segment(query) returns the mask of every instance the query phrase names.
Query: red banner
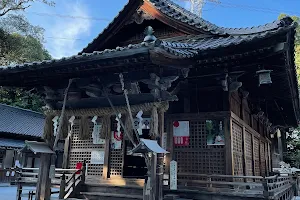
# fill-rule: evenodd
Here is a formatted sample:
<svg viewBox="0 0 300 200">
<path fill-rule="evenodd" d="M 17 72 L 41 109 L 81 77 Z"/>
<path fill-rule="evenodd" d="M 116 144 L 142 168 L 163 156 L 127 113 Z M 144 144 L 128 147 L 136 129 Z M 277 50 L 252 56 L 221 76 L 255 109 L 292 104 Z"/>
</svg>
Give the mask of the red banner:
<svg viewBox="0 0 300 200">
<path fill-rule="evenodd" d="M 178 137 L 174 136 L 174 142 L 175 146 L 188 146 L 189 144 L 189 136 L 180 136 Z"/>
</svg>

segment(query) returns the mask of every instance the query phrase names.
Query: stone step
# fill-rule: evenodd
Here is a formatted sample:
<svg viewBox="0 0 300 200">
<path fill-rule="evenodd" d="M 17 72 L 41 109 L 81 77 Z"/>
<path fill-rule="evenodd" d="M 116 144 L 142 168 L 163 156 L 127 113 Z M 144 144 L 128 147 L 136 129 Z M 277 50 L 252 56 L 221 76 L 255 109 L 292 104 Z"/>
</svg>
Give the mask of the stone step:
<svg viewBox="0 0 300 200">
<path fill-rule="evenodd" d="M 100 192 L 82 192 L 80 193 L 86 200 L 86 198 L 90 200 L 143 200 L 143 195 L 124 194 L 123 194 Z"/>
<path fill-rule="evenodd" d="M 119 194 L 138 195 L 142 195 L 143 193 L 143 187 L 134 185 L 118 186 L 109 185 L 105 184 L 84 184 L 82 188 L 82 192 L 91 192 L 108 193 Z"/>
</svg>

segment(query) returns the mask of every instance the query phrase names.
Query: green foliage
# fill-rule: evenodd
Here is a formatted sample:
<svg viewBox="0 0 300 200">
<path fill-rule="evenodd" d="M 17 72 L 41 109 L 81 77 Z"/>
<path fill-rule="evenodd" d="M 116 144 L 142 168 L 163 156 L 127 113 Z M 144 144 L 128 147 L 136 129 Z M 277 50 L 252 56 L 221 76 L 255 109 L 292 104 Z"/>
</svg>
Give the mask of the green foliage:
<svg viewBox="0 0 300 200">
<path fill-rule="evenodd" d="M 11 88 L 0 87 L 0 103 L 1 103 L 18 107 L 32 110 L 40 112 L 42 111 L 42 107 L 44 106 L 43 98 L 40 96 L 36 94 L 28 92 L 22 89 L 18 88 L 13 89 Z"/>
<path fill-rule="evenodd" d="M 300 168 L 300 140 L 299 142 L 300 136 L 300 127 L 296 128 L 292 133 L 288 134 L 286 139 L 288 150 L 286 157 L 285 155 L 286 162 L 290 163 L 292 166 Z M 295 42 L 295 53 L 294 51 L 295 57 L 295 62 L 298 80 L 298 85 L 300 85 L 300 27 L 299 25 L 296 29 Z M 300 24 L 300 18 L 297 16 L 293 16 L 291 17 L 296 23 Z M 280 14 L 279 19 L 281 19 L 287 16 L 286 14 Z"/>
<path fill-rule="evenodd" d="M 290 164 L 291 164 L 291 166 L 299 168 L 300 166 L 300 144 L 299 140 L 300 136 L 300 129 L 299 127 L 292 132 L 287 134 L 286 140 L 287 144 L 287 154 L 285 157 L 285 161 Z"/>
<path fill-rule="evenodd" d="M 38 61 L 51 59 L 51 57 L 47 50 L 43 46 L 42 42 L 43 40 L 44 30 L 40 27 L 31 25 L 24 16 L 20 15 L 7 15 L 7 16 L 0 18 L 0 65 L 3 66 L 11 64 L 16 64 L 20 63 Z M 16 106 L 37 111 L 41 111 L 42 107 L 44 103 L 42 98 L 36 94 L 33 94 L 19 88 L 8 88 L 0 87 L 0 103 Z"/>
</svg>

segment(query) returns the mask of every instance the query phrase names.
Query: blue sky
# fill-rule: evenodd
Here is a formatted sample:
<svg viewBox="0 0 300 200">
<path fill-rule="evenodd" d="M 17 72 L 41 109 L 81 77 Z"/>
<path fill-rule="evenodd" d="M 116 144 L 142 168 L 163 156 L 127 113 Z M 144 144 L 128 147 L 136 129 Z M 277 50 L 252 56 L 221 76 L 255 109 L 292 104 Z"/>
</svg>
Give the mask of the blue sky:
<svg viewBox="0 0 300 200">
<path fill-rule="evenodd" d="M 32 24 L 42 26 L 45 30 L 45 46 L 54 58 L 59 58 L 73 55 L 78 53 L 102 31 L 124 6 L 128 0 L 53 0 L 56 4 L 53 8 L 41 3 L 34 3 L 25 13 L 29 20 Z M 290 15 L 296 15 L 300 16 L 300 0 L 208 0 L 203 9 L 203 18 L 220 26 L 229 27 L 240 27 L 255 26 L 267 23 L 276 20 L 280 13 L 286 13 Z M 189 3 L 176 0 L 176 2 L 189 9 Z M 217 4 L 212 1 L 219 1 Z"/>
</svg>

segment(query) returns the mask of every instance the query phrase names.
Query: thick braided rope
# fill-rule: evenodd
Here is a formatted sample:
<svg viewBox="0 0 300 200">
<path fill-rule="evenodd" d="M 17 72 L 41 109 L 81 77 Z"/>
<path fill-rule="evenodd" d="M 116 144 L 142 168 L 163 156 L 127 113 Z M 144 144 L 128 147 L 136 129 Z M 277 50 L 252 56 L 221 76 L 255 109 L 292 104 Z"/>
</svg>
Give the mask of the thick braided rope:
<svg viewBox="0 0 300 200">
<path fill-rule="evenodd" d="M 104 108 L 99 108 L 83 109 L 65 110 L 65 115 L 70 116 L 109 116 L 116 115 L 111 107 L 106 107 Z M 155 106 L 163 111 L 167 111 L 169 107 L 169 103 L 167 102 L 156 102 L 152 103 L 147 103 L 135 105 L 131 105 L 131 109 L 132 113 L 136 113 L 143 109 L 144 112 L 151 111 L 152 111 L 153 106 Z M 128 112 L 127 106 L 116 106 L 115 108 L 118 113 L 127 114 Z M 59 115 L 61 114 L 61 110 L 48 110 L 44 112 L 47 115 Z"/>
</svg>

